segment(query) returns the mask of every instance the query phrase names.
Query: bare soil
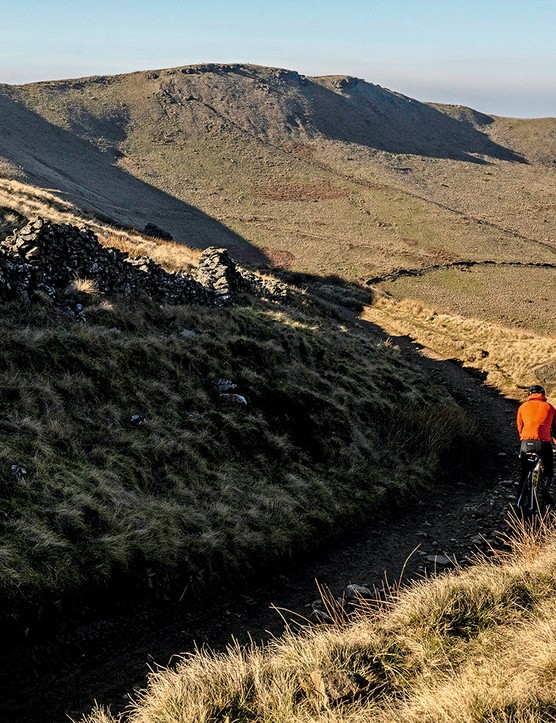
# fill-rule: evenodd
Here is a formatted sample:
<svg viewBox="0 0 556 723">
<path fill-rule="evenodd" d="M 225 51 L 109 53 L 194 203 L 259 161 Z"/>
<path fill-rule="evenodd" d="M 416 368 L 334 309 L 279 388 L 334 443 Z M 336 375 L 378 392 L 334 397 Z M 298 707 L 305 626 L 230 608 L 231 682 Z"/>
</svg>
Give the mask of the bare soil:
<svg viewBox="0 0 556 723">
<path fill-rule="evenodd" d="M 285 623 L 298 624 L 310 613 L 310 604 L 317 596 L 315 580 L 339 595 L 349 582 L 382 588 L 385 580 L 408 579 L 436 573 L 426 556 L 445 554 L 465 563 L 468 557 L 491 541 L 496 544 L 497 533 L 506 529 L 506 516 L 513 497 L 514 456 L 517 444 L 513 420 L 517 403 L 503 398 L 482 383 L 479 377 L 449 360 L 440 359 L 403 336 L 389 340 L 399 346 L 437 382 L 445 385 L 478 422 L 492 444 L 481 475 L 461 482 L 461 475 L 446 469 L 446 477 L 436 493 L 422 498 L 410 508 L 358 530 L 309 559 L 294 561 L 274 570 L 239 595 L 216 589 L 209 600 L 194 600 L 185 588 L 180 600 L 131 611 L 126 609 L 69 629 L 62 629 L 5 652 L 5 668 L 1 675 L 3 693 L 0 712 L 2 720 L 26 723 L 57 723 L 90 711 L 95 701 L 121 712 L 129 702 L 129 691 L 145 685 L 148 672 L 158 665 L 169 665 L 175 656 L 203 645 L 222 650 L 233 638 L 241 643 L 266 640 L 283 632 Z M 366 321 L 359 323 L 378 339 L 384 339 L 384 332 Z"/>
</svg>

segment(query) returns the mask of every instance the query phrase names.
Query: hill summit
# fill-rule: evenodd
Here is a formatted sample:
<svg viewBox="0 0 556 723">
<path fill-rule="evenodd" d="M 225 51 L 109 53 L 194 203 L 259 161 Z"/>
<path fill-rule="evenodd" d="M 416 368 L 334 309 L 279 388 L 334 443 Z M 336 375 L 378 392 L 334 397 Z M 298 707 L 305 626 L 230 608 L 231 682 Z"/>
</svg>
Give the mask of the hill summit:
<svg viewBox="0 0 556 723">
<path fill-rule="evenodd" d="M 457 263 L 554 263 L 556 255 L 556 119 L 523 120 L 494 117 L 466 107 L 424 103 L 358 78 L 343 75 L 308 77 L 294 71 L 243 64 L 206 64 L 107 76 L 0 87 L 0 171 L 9 180 L 0 183 L 27 182 L 54 192 L 60 204 L 71 202 L 97 218 L 126 228 L 143 229 L 153 223 L 190 248 L 223 247 L 240 262 L 362 282 L 395 274 L 401 269 L 426 270 Z M 499 289 L 507 296 L 517 279 L 493 264 L 488 270 L 488 280 L 473 293 L 472 313 L 481 316 L 489 307 L 484 288 Z M 450 290 L 462 280 L 452 274 L 448 280 L 430 276 L 431 287 L 423 301 L 447 300 L 450 310 L 459 311 Z M 512 317 L 513 307 L 499 315 L 502 322 Z M 524 305 L 517 320 L 529 319 Z M 10 207 L 18 205 L 6 190 Z"/>
<path fill-rule="evenodd" d="M 318 235 L 338 237 L 336 219 L 344 226 L 343 235 L 358 247 L 361 236 L 373 232 L 375 249 L 381 257 L 381 245 L 392 233 L 370 221 L 361 205 L 372 190 L 371 212 L 378 216 L 385 189 L 407 186 L 410 177 L 422 197 L 431 191 L 423 188 L 430 167 L 444 174 L 446 168 L 467 168 L 466 189 L 470 188 L 469 170 L 487 164 L 516 169 L 532 159 L 549 167 L 555 155 L 551 120 L 511 123 L 464 108 L 427 104 L 351 76 L 306 77 L 294 71 L 241 64 L 206 64 L 161 70 L 0 87 L 0 169 L 8 176 L 58 190 L 76 204 L 121 223 L 142 229 L 149 222 L 163 226 L 178 240 L 199 248 L 214 244 L 225 246 L 244 258 L 260 262 L 294 255 L 294 267 L 311 265 L 290 247 L 295 240 L 299 246 L 305 232 L 294 224 L 320 225 Z M 354 255 L 341 239 L 333 263 Z M 292 219 L 295 227 L 284 223 L 284 204 L 297 203 Z M 314 203 L 321 205 L 316 218 L 305 206 Z M 481 206 L 490 190 L 480 187 Z M 453 177 L 456 192 L 463 181 Z M 438 187 L 430 200 L 440 201 Z M 356 260 L 347 258 L 348 267 Z"/>
</svg>

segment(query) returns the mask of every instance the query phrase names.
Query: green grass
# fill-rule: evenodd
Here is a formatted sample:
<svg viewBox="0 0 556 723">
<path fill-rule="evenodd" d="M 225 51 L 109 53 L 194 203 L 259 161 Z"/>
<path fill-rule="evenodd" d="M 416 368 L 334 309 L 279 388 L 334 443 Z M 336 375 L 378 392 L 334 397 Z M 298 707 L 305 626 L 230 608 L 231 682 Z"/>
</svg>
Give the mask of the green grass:
<svg viewBox="0 0 556 723">
<path fill-rule="evenodd" d="M 453 269 L 434 272 L 421 277 L 406 277 L 384 284 L 384 288 L 397 299 L 410 298 L 434 305 L 440 310 L 468 317 L 473 317 L 499 324 L 527 329 L 539 334 L 552 335 L 556 322 L 556 297 L 555 270 L 548 268 L 497 266 L 473 267 L 468 270 Z M 518 290 L 518 293 L 508 293 L 509 289 Z"/>
<path fill-rule="evenodd" d="M 188 584 L 197 591 L 218 578 L 223 585 L 252 574 L 269 562 L 297 554 L 386 509 L 430 483 L 451 448 L 472 447 L 473 429 L 448 395 L 434 387 L 391 348 L 377 345 L 328 313 L 328 304 L 315 305 L 301 295 L 295 305 L 284 307 L 262 301 L 224 310 L 110 302 L 92 295 L 85 303 L 87 324 L 76 323 L 49 306 L 3 305 L 1 320 L 3 343 L 0 355 L 0 470 L 1 500 L 0 595 L 4 621 L 14 614 L 35 619 L 54 605 L 87 594 L 94 600 L 104 589 L 135 594 L 165 594 Z M 210 381 L 222 377 L 234 380 L 249 406 L 231 407 L 220 401 Z M 133 414 L 145 415 L 146 424 L 136 427 L 130 421 Z M 17 478 L 11 465 L 25 466 L 29 474 Z M 196 335 L 183 337 L 183 328 Z"/>
</svg>

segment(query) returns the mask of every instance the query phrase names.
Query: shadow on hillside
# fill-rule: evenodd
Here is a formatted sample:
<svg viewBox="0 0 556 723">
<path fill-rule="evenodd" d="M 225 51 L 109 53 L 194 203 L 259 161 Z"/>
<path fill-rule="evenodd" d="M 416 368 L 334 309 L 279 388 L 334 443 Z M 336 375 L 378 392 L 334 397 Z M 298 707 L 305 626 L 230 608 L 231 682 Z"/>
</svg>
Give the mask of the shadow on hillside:
<svg viewBox="0 0 556 723">
<path fill-rule="evenodd" d="M 304 91 L 310 98 L 314 108 L 313 120 L 319 132 L 330 138 L 397 154 L 413 154 L 485 164 L 489 162 L 475 155 L 516 162 L 527 163 L 526 159 L 512 150 L 496 143 L 466 119 L 457 119 L 429 105 L 354 78 L 339 80 L 343 93 L 334 92 L 320 83 L 312 82 L 307 84 Z"/>
<path fill-rule="evenodd" d="M 14 98 L 8 88 L 0 90 L 0 155 L 24 170 L 28 182 L 60 192 L 79 207 L 103 219 L 142 230 L 149 221 L 169 231 L 176 240 L 194 248 L 205 248 L 211 245 L 225 246 L 237 258 L 255 263 L 265 263 L 265 255 L 240 236 L 213 218 L 196 208 L 135 177 L 116 165 L 114 151 L 105 151 L 61 128 L 52 124 Z"/>
<path fill-rule="evenodd" d="M 398 348 L 407 358 L 413 359 L 418 366 L 427 370 L 433 379 L 440 380 L 450 388 L 455 399 L 465 407 L 475 403 L 477 399 L 471 399 L 466 391 L 470 376 L 480 382 L 485 395 L 499 399 L 503 397 L 499 390 L 486 382 L 488 374 L 481 369 L 466 365 L 454 358 L 436 358 L 428 353 L 427 348 L 407 335 L 393 336 L 380 326 L 372 322 L 355 316 L 363 310 L 364 306 L 372 303 L 373 293 L 368 287 L 333 276 L 324 277 L 316 275 L 286 272 L 279 276 L 326 303 L 336 304 L 336 316 L 340 319 L 349 319 L 374 337 L 377 342 Z M 508 441 L 514 431 L 513 427 L 495 430 L 499 439 Z M 505 400 L 509 406 L 513 404 L 510 400 Z M 484 430 L 488 432 L 488 419 Z"/>
<path fill-rule="evenodd" d="M 372 293 L 371 289 L 355 282 L 348 281 L 336 275 L 319 276 L 319 275 L 301 272 L 295 272 L 274 267 L 270 269 L 270 273 L 284 281 L 312 294 L 325 302 L 338 305 L 352 311 L 361 312 L 365 305 L 372 303 Z"/>
</svg>

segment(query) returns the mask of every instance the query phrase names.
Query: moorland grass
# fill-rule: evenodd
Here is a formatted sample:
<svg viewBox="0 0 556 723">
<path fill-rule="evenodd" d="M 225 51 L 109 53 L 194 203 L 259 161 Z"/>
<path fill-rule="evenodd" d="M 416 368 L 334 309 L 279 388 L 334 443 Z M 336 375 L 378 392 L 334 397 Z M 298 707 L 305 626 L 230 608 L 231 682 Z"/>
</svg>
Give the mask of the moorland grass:
<svg viewBox="0 0 556 723">
<path fill-rule="evenodd" d="M 235 645 L 219 655 L 205 650 L 186 655 L 173 669 L 161 669 L 151 673 L 148 688 L 138 694 L 123 718 L 127 723 L 199 723 L 256 721 L 262 723 L 353 723 L 357 721 L 425 723 L 511 723 L 538 723 L 556 720 L 556 615 L 556 537 L 553 523 L 547 520 L 534 529 L 517 524 L 510 552 L 479 560 L 474 566 L 412 583 L 404 589 L 392 589 L 388 601 L 370 605 L 362 603 L 359 614 L 351 621 L 339 620 L 329 627 L 308 626 L 262 647 L 241 648 Z M 98 707 L 82 723 L 112 723 L 121 719 Z"/>
<path fill-rule="evenodd" d="M 478 319 L 500 326 L 520 328 L 538 335 L 553 336 L 556 325 L 556 268 L 517 267 L 488 265 L 484 267 L 475 267 L 463 270 L 453 269 L 439 271 L 420 277 L 406 277 L 384 284 L 384 289 L 398 299 L 413 299 L 447 313 Z"/>
<path fill-rule="evenodd" d="M 476 447 L 473 426 L 451 399 L 389 347 L 375 343 L 300 294 L 289 307 L 252 299 L 230 309 L 154 305 L 148 301 L 110 300 L 96 294 L 94 285 L 82 280 L 69 291 L 83 302 L 87 323 L 78 323 L 43 301 L 22 308 L 17 302 L 3 304 L 0 319 L 3 343 L 0 353 L 0 475 L 2 494 L 0 577 L 1 619 L 31 624 L 57 606 L 68 613 L 68 604 L 87 594 L 89 606 L 109 589 L 113 595 L 167 594 L 180 589 L 201 590 L 217 579 L 223 586 L 261 570 L 264 565 L 302 552 L 429 486 L 453 447 L 461 454 Z M 248 405 L 231 405 L 221 400 L 212 382 L 219 378 L 231 379 Z M 143 424 L 133 423 L 134 414 L 145 418 Z"/>
<path fill-rule="evenodd" d="M 541 382 L 552 395 L 556 390 L 556 338 L 552 335 L 543 335 L 529 330 L 507 327 L 478 318 L 468 318 L 441 310 L 417 300 L 405 299 L 399 301 L 381 296 L 373 305 L 365 308 L 362 318 L 378 325 L 393 337 L 407 335 L 445 357 L 450 357 L 461 361 L 465 366 L 478 370 L 490 385 L 510 396 L 516 397 L 531 384 Z"/>
</svg>

